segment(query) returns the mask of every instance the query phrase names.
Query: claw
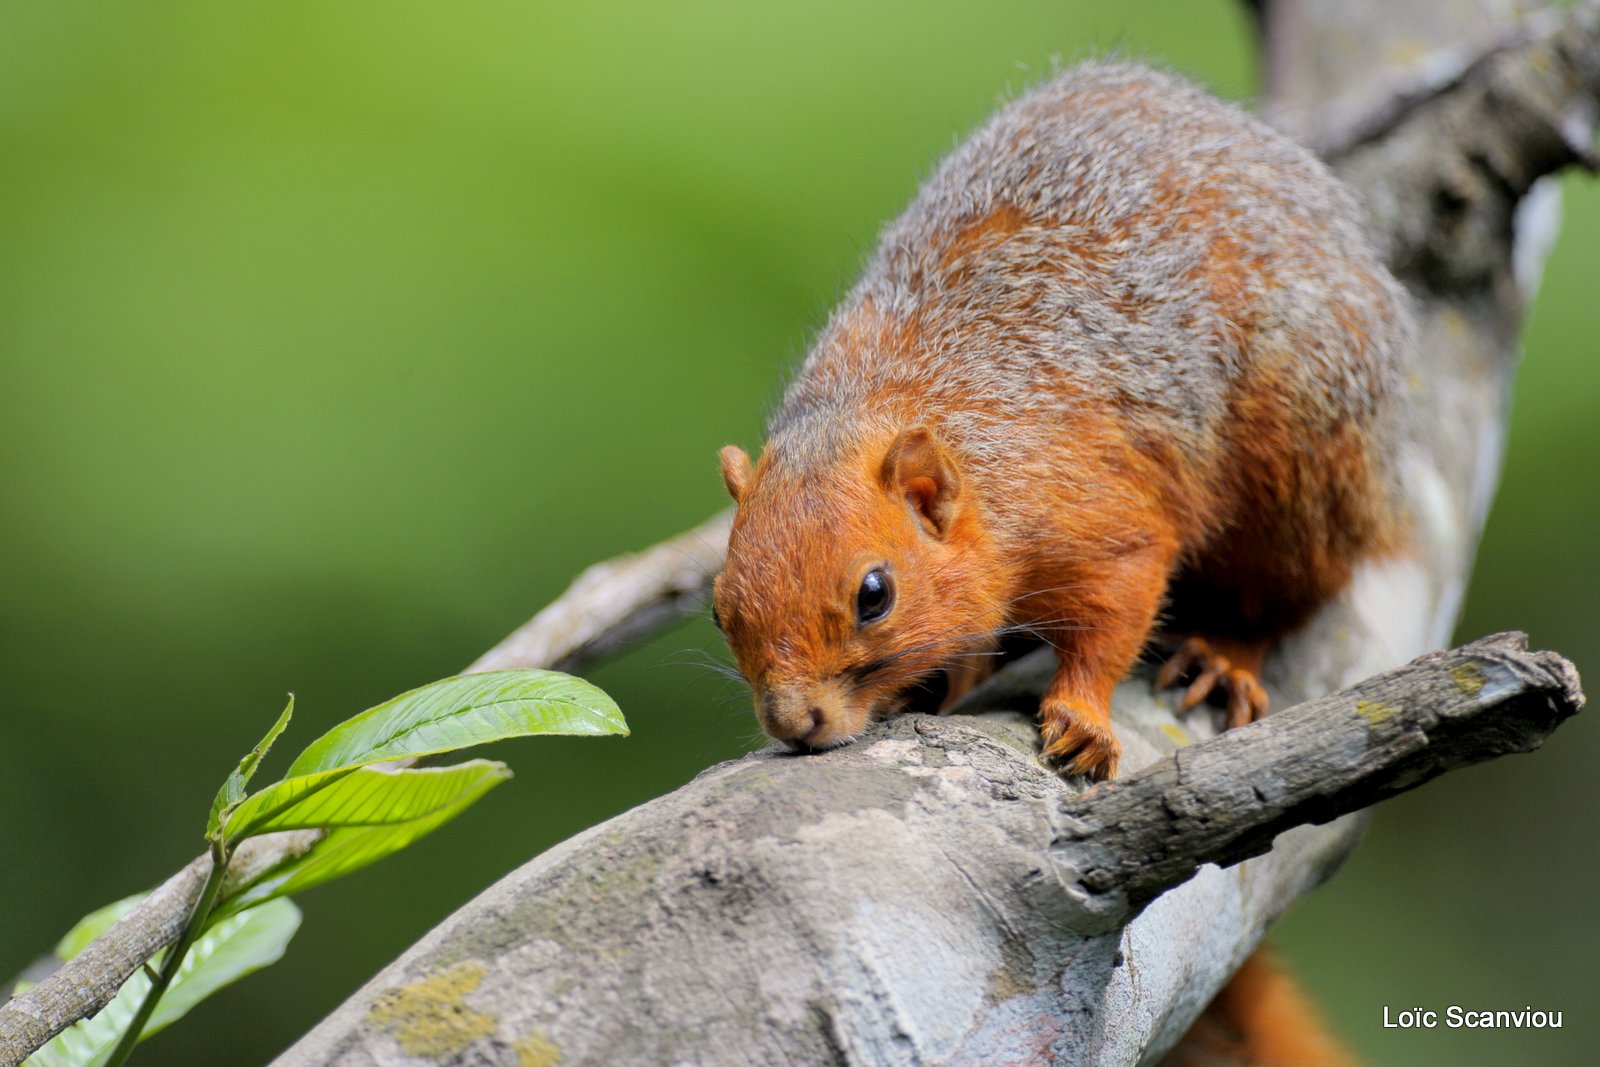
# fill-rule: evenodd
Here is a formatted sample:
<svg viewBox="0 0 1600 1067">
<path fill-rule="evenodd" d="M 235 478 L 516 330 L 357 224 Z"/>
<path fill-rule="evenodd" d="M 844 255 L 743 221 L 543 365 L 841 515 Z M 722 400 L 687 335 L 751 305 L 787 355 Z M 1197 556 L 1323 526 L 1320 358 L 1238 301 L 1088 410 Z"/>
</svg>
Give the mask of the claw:
<svg viewBox="0 0 1600 1067">
<path fill-rule="evenodd" d="M 1202 639 L 1192 638 L 1183 642 L 1178 648 L 1160 667 L 1154 683 L 1157 691 L 1171 688 L 1209 653 L 1209 648 Z"/>
<path fill-rule="evenodd" d="M 1231 729 L 1258 720 L 1266 714 L 1269 702 L 1266 692 L 1254 675 L 1242 669 L 1230 670 L 1224 686 L 1228 694 L 1226 728 Z"/>
<path fill-rule="evenodd" d="M 1040 733 L 1044 742 L 1042 756 L 1048 761 L 1056 763 L 1062 773 L 1069 775 L 1084 775 L 1097 782 L 1114 777 L 1120 755 L 1120 744 L 1108 725 L 1101 725 L 1088 715 L 1065 706 L 1057 706 L 1047 702 L 1041 709 Z"/>
<path fill-rule="evenodd" d="M 1180 710 L 1188 712 L 1208 697 L 1222 680 L 1231 667 L 1228 661 L 1220 656 L 1215 656 L 1202 662 L 1200 673 L 1186 689 L 1180 702 Z"/>
<path fill-rule="evenodd" d="M 1186 676 L 1198 670 L 1198 674 L 1187 684 L 1179 701 L 1179 709 L 1186 713 L 1208 698 L 1226 707 L 1226 727 L 1231 729 L 1264 717 L 1268 708 L 1268 697 L 1255 672 L 1249 669 L 1238 667 L 1203 638 L 1192 637 L 1185 640 L 1158 670 L 1154 686 L 1158 691 L 1178 686 Z M 1247 650 L 1246 658 L 1255 659 Z"/>
</svg>

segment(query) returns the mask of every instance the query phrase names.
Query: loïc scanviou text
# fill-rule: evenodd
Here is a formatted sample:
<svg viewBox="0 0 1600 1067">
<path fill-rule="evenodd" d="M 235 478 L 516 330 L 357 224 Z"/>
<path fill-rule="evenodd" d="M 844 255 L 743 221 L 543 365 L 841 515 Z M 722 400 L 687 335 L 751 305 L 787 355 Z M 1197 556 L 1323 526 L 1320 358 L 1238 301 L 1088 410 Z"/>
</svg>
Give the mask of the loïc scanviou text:
<svg viewBox="0 0 1600 1067">
<path fill-rule="evenodd" d="M 1441 1011 L 1417 1006 L 1397 1010 L 1385 1004 L 1383 1008 L 1383 1027 L 1403 1029 L 1435 1029 L 1442 1025 L 1447 1028 L 1560 1029 L 1563 1025 L 1562 1011 L 1535 1009 L 1530 1006 L 1511 1010 L 1478 1010 L 1451 1004 Z"/>
</svg>

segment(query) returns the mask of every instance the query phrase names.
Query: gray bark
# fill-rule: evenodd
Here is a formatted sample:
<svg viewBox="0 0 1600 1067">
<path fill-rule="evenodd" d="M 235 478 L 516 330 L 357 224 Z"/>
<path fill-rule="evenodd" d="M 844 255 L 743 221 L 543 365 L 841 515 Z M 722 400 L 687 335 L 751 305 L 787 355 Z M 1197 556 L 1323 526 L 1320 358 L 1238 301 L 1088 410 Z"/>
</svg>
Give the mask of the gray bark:
<svg viewBox="0 0 1600 1067">
<path fill-rule="evenodd" d="M 282 1063 L 857 1063 L 1154 1062 L 1174 1042 L 1288 903 L 1334 869 L 1358 837 L 1361 815 L 1342 815 L 1480 753 L 1535 746 L 1573 680 L 1560 665 L 1497 642 L 1462 650 L 1471 662 L 1436 660 L 1209 742 L 1209 723 L 1179 720 L 1139 677 L 1118 689 L 1114 712 L 1127 778 L 1079 796 L 1039 764 L 1025 715 L 901 719 L 876 727 L 861 744 L 818 758 L 772 750 L 710 770 L 688 786 L 556 847 L 477 898 L 374 979 L 278 1061 Z M 1447 641 L 1497 475 L 1516 340 L 1556 209 L 1536 180 L 1586 155 L 1600 92 L 1600 11 L 1590 4 L 1563 18 L 1509 26 L 1505 4 L 1471 3 L 1476 20 L 1457 23 L 1463 4 L 1261 2 L 1271 114 L 1323 147 L 1368 203 L 1381 244 L 1418 303 L 1423 387 L 1404 475 L 1417 511 L 1421 554 L 1372 565 L 1266 665 L 1274 707 L 1288 707 L 1349 686 Z M 979 705 L 1030 709 L 1040 678 L 1022 663 L 973 695 Z M 1516 692 L 1518 713 L 1468 721 L 1457 712 Z M 1424 60 L 1402 69 L 1371 64 L 1400 44 Z"/>
<path fill-rule="evenodd" d="M 1167 1046 L 1205 999 L 1189 987 L 1212 972 L 1215 958 L 1189 956 L 1189 945 L 1227 952 L 1242 924 L 1253 927 L 1339 860 L 1346 833 L 1298 825 L 1325 822 L 1460 765 L 1533 748 L 1583 701 L 1571 664 L 1549 653 L 1526 653 L 1520 635 L 1503 635 L 1415 663 L 1205 742 L 1177 748 L 1141 771 L 1082 793 L 1038 763 L 1030 716 L 1012 711 L 933 718 L 909 715 L 875 727 L 863 742 L 810 758 L 775 747 L 708 771 L 687 787 L 594 828 L 525 865 L 440 926 L 280 1060 L 280 1064 L 506 1063 L 753 1063 L 1132 1063 Z M 1032 693 L 1000 686 L 981 702 L 1013 707 Z M 1252 857 L 1272 847 L 1270 855 L 1228 871 L 1202 864 Z"/>
</svg>

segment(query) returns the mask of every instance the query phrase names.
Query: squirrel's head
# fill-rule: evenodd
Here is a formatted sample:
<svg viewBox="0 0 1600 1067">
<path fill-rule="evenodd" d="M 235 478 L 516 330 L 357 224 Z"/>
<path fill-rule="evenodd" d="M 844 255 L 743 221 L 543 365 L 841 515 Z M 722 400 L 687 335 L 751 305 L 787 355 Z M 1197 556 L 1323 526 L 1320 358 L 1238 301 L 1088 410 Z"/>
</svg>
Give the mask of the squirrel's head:
<svg viewBox="0 0 1600 1067">
<path fill-rule="evenodd" d="M 786 462 L 771 445 L 753 470 L 745 452 L 731 445 L 721 453 L 724 483 L 737 505 L 725 569 L 714 586 L 714 616 L 754 694 L 757 715 L 767 734 L 799 747 L 819 749 L 853 740 L 871 717 L 904 710 L 964 656 L 988 648 L 1003 609 L 990 539 L 985 532 L 974 487 L 965 484 L 955 459 L 930 428 L 919 427 L 866 434 L 827 462 L 800 467 Z"/>
</svg>

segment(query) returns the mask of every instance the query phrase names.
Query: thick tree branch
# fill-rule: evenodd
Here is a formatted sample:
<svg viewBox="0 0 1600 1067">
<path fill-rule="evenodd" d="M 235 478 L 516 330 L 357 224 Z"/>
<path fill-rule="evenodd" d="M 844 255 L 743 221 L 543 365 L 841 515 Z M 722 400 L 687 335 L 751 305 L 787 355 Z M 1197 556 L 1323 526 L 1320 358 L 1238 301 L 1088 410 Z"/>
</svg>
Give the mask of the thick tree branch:
<svg viewBox="0 0 1600 1067">
<path fill-rule="evenodd" d="M 1038 763 L 1031 716 L 1010 712 L 942 717 L 906 716 L 873 726 L 862 742 L 810 758 L 774 747 L 708 771 L 689 786 L 600 825 L 523 866 L 429 934 L 278 1061 L 280 1066 L 519 1062 L 523 1052 L 612 1067 L 668 1063 L 1132 1063 L 1183 1029 L 1190 974 L 1167 972 L 1171 942 L 1206 942 L 1209 927 L 1231 928 L 1240 911 L 1281 908 L 1342 855 L 1343 834 L 1300 828 L 1279 836 L 1268 867 L 1258 859 L 1226 873 L 1201 864 L 1259 853 L 1293 822 L 1328 819 L 1467 763 L 1533 747 L 1582 701 L 1570 665 L 1509 635 L 1439 654 L 1240 730 L 1173 751 L 1141 771 L 1081 794 Z M 979 701 L 1015 707 L 1016 692 L 1000 688 Z M 1134 702 L 1141 681 L 1118 693 L 1119 706 Z M 1147 985 L 1162 987 L 1158 997 L 1126 997 Z M 1193 929 L 1196 901 L 1214 906 Z"/>
<path fill-rule="evenodd" d="M 1600 4 L 1591 1 L 1558 18 L 1549 12 L 1515 31 L 1514 41 L 1465 66 L 1442 92 L 1408 98 L 1373 112 L 1328 149 L 1343 175 L 1364 191 L 1389 259 L 1396 269 L 1441 296 L 1493 287 L 1507 263 L 1506 249 L 1513 233 L 1513 211 L 1538 180 L 1576 162 L 1593 166 L 1597 117 L 1600 113 Z M 1498 295 L 1518 308 L 1525 293 L 1512 289 Z"/>
<path fill-rule="evenodd" d="M 1267 117 L 1325 155 L 1335 155 L 1353 142 L 1378 136 L 1393 120 L 1421 102 L 1447 94 L 1469 72 L 1495 54 L 1537 39 L 1566 17 L 1552 9 L 1534 10 L 1522 0 L 1328 0 L 1244 0 L 1257 26 L 1263 87 L 1263 107 Z"/>
<path fill-rule="evenodd" d="M 1119 923 L 1160 894 L 1188 880 L 1206 862 L 1227 866 L 1268 851 L 1277 835 L 1302 824 L 1322 824 L 1422 784 L 1447 771 L 1506 754 L 1531 751 L 1585 702 L 1572 664 L 1551 652 L 1528 652 L 1523 634 L 1500 634 L 1454 650 L 1425 655 L 1406 666 L 1178 752 L 1155 766 L 1065 801 L 1059 853 L 1070 855 L 1078 873 L 1068 888 L 1097 912 L 1108 897 L 1116 901 Z"/>
</svg>

